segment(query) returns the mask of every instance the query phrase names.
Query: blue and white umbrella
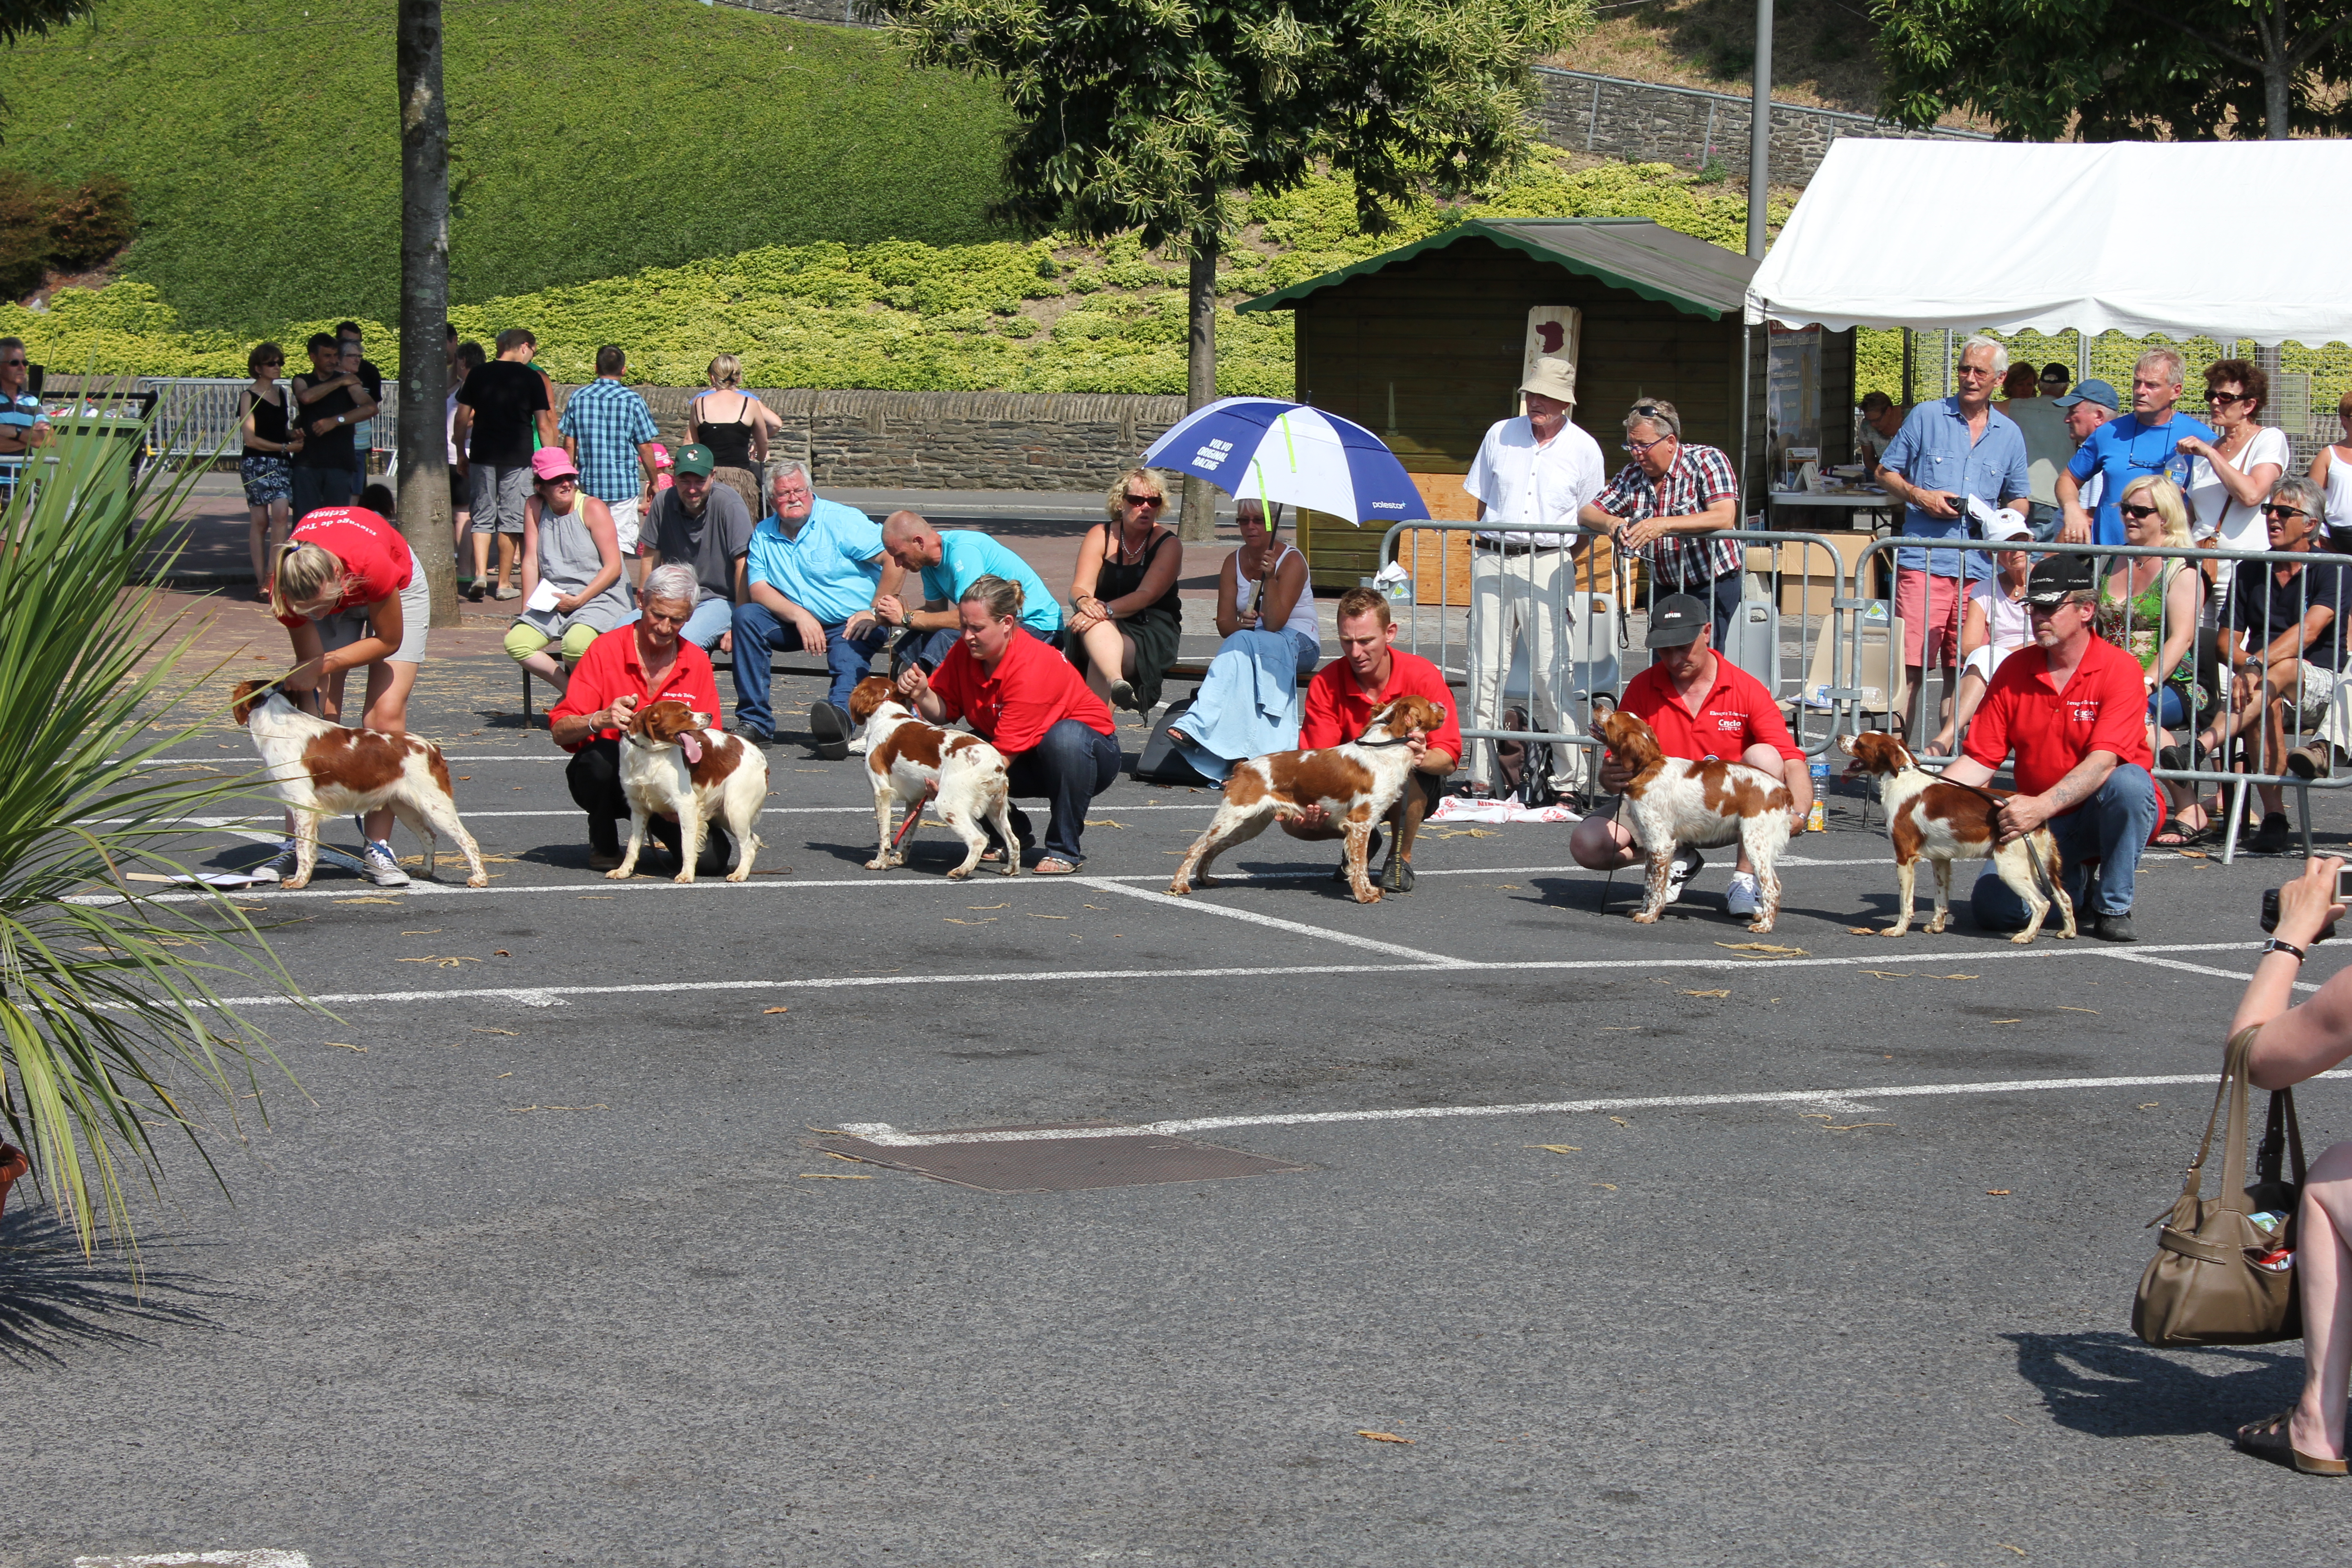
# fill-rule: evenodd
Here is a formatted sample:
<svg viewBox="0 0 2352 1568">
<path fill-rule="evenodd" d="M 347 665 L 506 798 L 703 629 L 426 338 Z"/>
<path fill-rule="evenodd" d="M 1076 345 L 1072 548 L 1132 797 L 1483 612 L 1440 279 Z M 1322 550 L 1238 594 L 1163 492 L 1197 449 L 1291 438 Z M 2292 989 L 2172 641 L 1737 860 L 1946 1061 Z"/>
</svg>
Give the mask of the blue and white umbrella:
<svg viewBox="0 0 2352 1568">
<path fill-rule="evenodd" d="M 1146 465 L 1203 479 L 1236 498 L 1285 503 L 1361 523 L 1428 520 L 1427 507 L 1400 461 L 1374 434 L 1352 422 L 1297 403 L 1257 397 L 1228 397 L 1196 410 L 1165 432 L 1142 458 Z"/>
</svg>

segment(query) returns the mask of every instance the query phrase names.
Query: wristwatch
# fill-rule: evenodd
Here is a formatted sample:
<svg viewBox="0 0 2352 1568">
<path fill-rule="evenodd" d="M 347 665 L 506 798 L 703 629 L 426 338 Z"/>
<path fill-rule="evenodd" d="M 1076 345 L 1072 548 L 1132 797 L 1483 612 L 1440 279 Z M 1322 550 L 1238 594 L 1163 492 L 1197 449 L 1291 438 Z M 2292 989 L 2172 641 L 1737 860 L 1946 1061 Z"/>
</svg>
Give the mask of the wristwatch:
<svg viewBox="0 0 2352 1568">
<path fill-rule="evenodd" d="M 2290 954 L 2300 963 L 2307 960 L 2307 952 L 2304 949 L 2274 937 L 2267 941 L 2263 950 L 2263 955 L 2275 952 Z"/>
</svg>

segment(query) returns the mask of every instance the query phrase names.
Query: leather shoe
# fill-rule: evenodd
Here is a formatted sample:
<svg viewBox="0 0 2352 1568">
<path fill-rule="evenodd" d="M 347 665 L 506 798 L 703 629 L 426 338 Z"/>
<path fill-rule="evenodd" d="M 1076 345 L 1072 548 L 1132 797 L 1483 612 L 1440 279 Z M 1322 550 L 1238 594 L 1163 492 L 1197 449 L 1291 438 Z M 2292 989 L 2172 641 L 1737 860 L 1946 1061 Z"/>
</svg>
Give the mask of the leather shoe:
<svg viewBox="0 0 2352 1568">
<path fill-rule="evenodd" d="M 2334 748 L 2329 742 L 2317 741 L 2292 750 L 2285 755 L 2284 763 L 2286 772 L 2298 778 L 2311 780 L 2328 776 L 2332 771 Z"/>
<path fill-rule="evenodd" d="M 816 753 L 821 760 L 835 761 L 845 760 L 848 754 L 848 742 L 854 726 L 847 713 L 841 708 L 828 700 L 819 700 L 812 703 L 810 710 L 810 726 Z"/>
<path fill-rule="evenodd" d="M 2129 912 L 2120 913 L 2095 913 L 2089 924 L 2088 934 L 2102 940 L 2117 942 L 2129 942 L 2137 941 Z"/>
</svg>

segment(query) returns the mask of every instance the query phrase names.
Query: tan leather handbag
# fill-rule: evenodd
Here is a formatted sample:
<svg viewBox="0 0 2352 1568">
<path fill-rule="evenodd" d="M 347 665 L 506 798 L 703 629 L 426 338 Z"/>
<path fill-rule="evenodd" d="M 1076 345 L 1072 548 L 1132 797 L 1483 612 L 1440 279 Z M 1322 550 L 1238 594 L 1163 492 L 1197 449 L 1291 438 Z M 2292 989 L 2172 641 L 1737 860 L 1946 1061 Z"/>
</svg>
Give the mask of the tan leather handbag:
<svg viewBox="0 0 2352 1568">
<path fill-rule="evenodd" d="M 2132 1329 L 2147 1344 L 2167 1346 L 2265 1343 L 2301 1338 L 2300 1308 L 2293 1260 L 2296 1211 L 2306 1171 L 2291 1089 L 2272 1092 L 2264 1137 L 2256 1153 L 2254 1183 L 2239 1188 L 2246 1169 L 2246 1135 L 2251 1107 L 2250 1056 L 2257 1027 L 2232 1036 L 2206 1132 L 2176 1204 L 2150 1225 L 2161 1225 L 2158 1252 L 2141 1277 L 2134 1306 Z M 2229 1114 L 2221 1194 L 2210 1201 L 2200 1197 L 2202 1170 L 2225 1100 Z M 2292 1151 L 2293 1180 L 2281 1180 L 2283 1152 Z M 2269 1226 L 2256 1220 L 2257 1214 L 2277 1216 Z"/>
</svg>

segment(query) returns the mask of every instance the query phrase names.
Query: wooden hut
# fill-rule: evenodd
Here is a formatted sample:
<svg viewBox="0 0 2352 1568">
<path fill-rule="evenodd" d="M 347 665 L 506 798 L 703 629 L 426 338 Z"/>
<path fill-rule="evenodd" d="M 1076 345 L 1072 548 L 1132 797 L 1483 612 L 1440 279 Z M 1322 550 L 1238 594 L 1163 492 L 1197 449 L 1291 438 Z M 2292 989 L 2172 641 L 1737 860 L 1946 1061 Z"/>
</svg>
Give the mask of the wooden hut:
<svg viewBox="0 0 2352 1568">
<path fill-rule="evenodd" d="M 1488 426 L 1518 412 L 1517 388 L 1536 353 L 1565 353 L 1576 361 L 1579 398 L 1572 417 L 1599 441 L 1612 470 L 1622 461 L 1622 414 L 1639 396 L 1664 397 L 1682 412 L 1685 438 L 1739 454 L 1746 425 L 1748 510 L 1758 510 L 1764 446 L 1767 332 L 1743 329 L 1741 306 L 1756 261 L 1643 218 L 1469 220 L 1425 239 L 1243 303 L 1239 310 L 1296 312 L 1296 395 L 1301 401 L 1352 419 L 1382 436 L 1414 476 L 1433 518 L 1470 519 L 1475 509 L 1460 486 Z M 1309 516 L 1298 531 L 1318 589 L 1343 590 L 1377 570 L 1381 529 Z M 1851 438 L 1852 336 L 1825 337 L 1818 357 L 1824 462 L 1845 461 Z M 1466 542 L 1444 574 L 1467 584 Z M 1423 583 L 1423 602 L 1435 602 L 1434 583 Z M 1438 568 L 1434 560 L 1416 563 L 1416 576 Z"/>
</svg>

